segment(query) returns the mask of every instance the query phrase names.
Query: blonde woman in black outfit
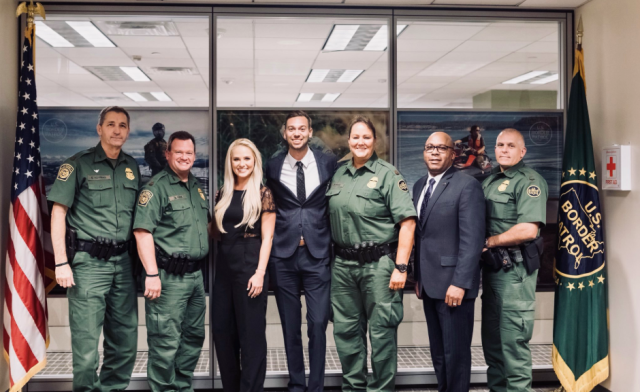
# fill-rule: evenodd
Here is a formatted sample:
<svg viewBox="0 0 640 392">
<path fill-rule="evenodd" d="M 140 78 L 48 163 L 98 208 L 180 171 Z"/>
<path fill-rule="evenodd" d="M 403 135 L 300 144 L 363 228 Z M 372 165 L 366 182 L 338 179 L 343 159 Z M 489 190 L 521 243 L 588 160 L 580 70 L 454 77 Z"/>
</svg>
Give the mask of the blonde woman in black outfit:
<svg viewBox="0 0 640 392">
<path fill-rule="evenodd" d="M 220 241 L 216 263 L 216 273 L 212 301 L 213 323 L 213 335 L 224 392 L 247 392 L 262 391 L 266 373 L 267 344 L 266 339 L 266 316 L 268 277 L 266 273 L 271 249 L 276 217 L 271 191 L 262 184 L 263 173 L 261 156 L 255 145 L 248 139 L 239 139 L 230 144 L 225 161 L 224 186 L 216 195 L 215 220 L 212 231 L 215 238 Z"/>
</svg>

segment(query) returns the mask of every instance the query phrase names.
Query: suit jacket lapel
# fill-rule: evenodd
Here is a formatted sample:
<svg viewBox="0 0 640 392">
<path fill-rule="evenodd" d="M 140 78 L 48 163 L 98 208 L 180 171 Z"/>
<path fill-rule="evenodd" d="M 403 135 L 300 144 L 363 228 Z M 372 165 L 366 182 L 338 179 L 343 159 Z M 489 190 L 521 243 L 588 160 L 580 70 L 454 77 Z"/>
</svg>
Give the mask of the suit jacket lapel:
<svg viewBox="0 0 640 392">
<path fill-rule="evenodd" d="M 419 210 L 418 201 L 419 203 L 420 196 L 424 187 L 425 184 L 428 178 L 428 174 L 418 180 L 414 186 L 413 193 L 413 199 L 414 207 L 418 210 Z"/>
<path fill-rule="evenodd" d="M 443 176 L 436 187 L 431 196 L 428 202 L 426 213 L 426 217 L 420 220 L 426 222 L 430 214 L 439 197 L 440 197 L 446 188 L 448 184 L 456 169 L 452 166 Z"/>
<path fill-rule="evenodd" d="M 286 150 L 284 153 L 274 157 L 270 163 L 270 170 L 273 182 L 283 189 L 283 192 L 287 192 L 290 196 L 296 203 L 300 204 L 298 199 L 288 187 L 281 182 L 282 170 L 287 153 Z"/>
<path fill-rule="evenodd" d="M 311 150 L 314 155 L 316 161 L 316 165 L 319 175 L 319 184 L 308 196 L 305 201 L 310 199 L 315 193 L 319 191 L 322 187 L 321 185 L 329 178 L 329 174 L 326 170 L 325 163 L 325 156 L 322 152 L 311 149 Z"/>
</svg>

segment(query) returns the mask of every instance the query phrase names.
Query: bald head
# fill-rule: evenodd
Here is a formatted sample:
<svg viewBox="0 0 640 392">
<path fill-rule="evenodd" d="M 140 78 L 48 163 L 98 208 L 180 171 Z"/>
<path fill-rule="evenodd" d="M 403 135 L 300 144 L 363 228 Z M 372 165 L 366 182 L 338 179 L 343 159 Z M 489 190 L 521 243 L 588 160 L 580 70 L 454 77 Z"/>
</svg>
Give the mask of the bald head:
<svg viewBox="0 0 640 392">
<path fill-rule="evenodd" d="M 429 172 L 432 176 L 436 176 L 448 170 L 451 166 L 455 157 L 455 153 L 453 149 L 453 142 L 450 136 L 443 132 L 435 132 L 430 135 L 425 144 L 425 148 L 423 156 Z"/>
<path fill-rule="evenodd" d="M 523 135 L 518 130 L 511 128 L 507 128 L 501 132 L 498 136 L 495 149 L 496 159 L 503 171 L 517 164 L 522 160 L 526 153 L 525 141 Z"/>
</svg>

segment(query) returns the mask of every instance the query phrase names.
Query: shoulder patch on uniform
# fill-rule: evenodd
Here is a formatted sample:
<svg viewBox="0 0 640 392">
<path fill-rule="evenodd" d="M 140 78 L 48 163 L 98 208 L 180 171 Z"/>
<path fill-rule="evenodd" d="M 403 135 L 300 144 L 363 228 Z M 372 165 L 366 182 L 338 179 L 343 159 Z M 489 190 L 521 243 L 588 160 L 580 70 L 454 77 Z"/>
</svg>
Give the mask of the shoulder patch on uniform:
<svg viewBox="0 0 640 392">
<path fill-rule="evenodd" d="M 142 207 L 146 207 L 153 196 L 153 193 L 149 190 L 145 189 L 140 193 L 139 198 L 138 205 Z"/>
<path fill-rule="evenodd" d="M 527 193 L 530 197 L 535 198 L 539 197 L 542 193 L 540 187 L 539 187 L 536 185 L 530 185 L 527 189 Z"/>
<path fill-rule="evenodd" d="M 406 181 L 403 179 L 399 181 L 398 184 L 399 189 L 400 189 L 405 192 L 408 192 L 408 187 Z"/>
<path fill-rule="evenodd" d="M 73 166 L 67 163 L 65 163 L 60 166 L 57 178 L 57 180 L 63 181 L 67 181 L 67 180 L 70 176 L 74 170 Z"/>
</svg>

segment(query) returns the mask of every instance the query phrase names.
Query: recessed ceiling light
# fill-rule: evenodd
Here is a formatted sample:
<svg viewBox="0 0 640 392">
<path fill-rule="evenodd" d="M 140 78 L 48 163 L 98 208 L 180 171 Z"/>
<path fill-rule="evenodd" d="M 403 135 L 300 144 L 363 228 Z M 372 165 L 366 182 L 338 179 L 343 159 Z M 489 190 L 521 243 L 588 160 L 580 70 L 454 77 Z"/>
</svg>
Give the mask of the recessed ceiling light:
<svg viewBox="0 0 640 392">
<path fill-rule="evenodd" d="M 547 73 L 547 71 L 534 71 L 527 73 L 506 81 L 501 84 L 517 84 Z"/>
<path fill-rule="evenodd" d="M 102 31 L 109 35 L 128 36 L 178 36 L 179 32 L 174 22 L 170 21 L 95 21 Z"/>
<path fill-rule="evenodd" d="M 148 100 L 139 93 L 133 92 L 125 92 L 124 95 L 136 102 L 147 102 Z"/>
<path fill-rule="evenodd" d="M 312 93 L 300 93 L 297 99 L 297 102 L 308 102 L 312 99 L 314 94 Z"/>
<path fill-rule="evenodd" d="M 74 47 L 74 45 L 55 31 L 41 21 L 36 21 L 36 33 L 37 37 L 41 39 L 53 47 Z"/>
<path fill-rule="evenodd" d="M 165 102 L 171 102 L 172 100 L 166 93 L 162 92 L 151 92 L 151 95 L 157 99 L 158 101 Z"/>
<path fill-rule="evenodd" d="M 386 50 L 388 42 L 387 25 L 375 25 L 334 25 L 329 37 L 322 51 L 382 51 Z M 408 25 L 397 25 L 396 34 L 399 35 Z"/>
<path fill-rule="evenodd" d="M 338 93 L 328 93 L 324 95 L 324 97 L 320 100 L 323 102 L 333 102 L 342 94 Z"/>
<path fill-rule="evenodd" d="M 558 80 L 559 76 L 558 74 L 552 74 L 552 75 L 536 80 L 531 82 L 531 84 L 546 84 Z"/>
<path fill-rule="evenodd" d="M 137 67 L 119 67 L 119 68 L 135 81 L 139 82 L 143 82 L 150 81 L 150 79 Z"/>
<path fill-rule="evenodd" d="M 329 37 L 323 48 L 324 51 L 340 51 L 345 50 L 351 40 L 360 26 L 358 25 L 334 25 Z"/>
<path fill-rule="evenodd" d="M 89 42 L 95 47 L 116 47 L 92 22 L 86 21 L 67 21 L 66 23 L 70 26 L 79 34 Z"/>
<path fill-rule="evenodd" d="M 334 82 L 343 83 L 350 83 L 354 81 L 365 70 L 355 70 L 333 69 L 313 69 L 308 76 L 306 82 L 309 83 L 321 83 L 319 82 L 330 83 Z"/>
</svg>

